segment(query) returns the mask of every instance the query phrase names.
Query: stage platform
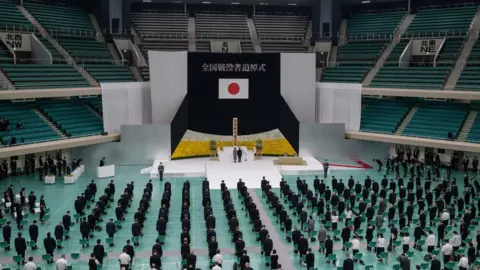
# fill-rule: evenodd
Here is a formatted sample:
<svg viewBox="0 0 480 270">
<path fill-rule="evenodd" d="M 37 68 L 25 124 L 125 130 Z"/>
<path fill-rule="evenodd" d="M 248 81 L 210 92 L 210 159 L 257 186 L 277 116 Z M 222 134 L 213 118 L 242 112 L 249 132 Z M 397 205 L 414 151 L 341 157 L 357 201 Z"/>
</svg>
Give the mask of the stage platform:
<svg viewBox="0 0 480 270">
<path fill-rule="evenodd" d="M 271 187 L 279 187 L 279 183 L 283 175 L 316 175 L 323 176 L 323 164 L 313 157 L 304 158 L 306 165 L 274 165 L 274 161 L 277 157 L 264 157 L 260 160 L 253 160 L 253 153 L 248 153 L 247 162 L 242 157 L 242 162 L 233 163 L 233 149 L 225 149 L 223 153 L 219 153 L 219 160 L 215 161 L 205 158 L 199 158 L 169 161 L 167 160 L 155 160 L 150 173 L 150 177 L 155 178 L 159 177 L 157 169 L 160 162 L 165 166 L 164 179 L 183 177 L 208 177 L 211 189 L 220 189 L 220 184 L 223 179 L 229 188 L 235 188 L 239 178 L 246 183 L 249 188 L 260 188 L 260 182 L 263 176 L 270 181 Z M 352 168 L 347 166 L 337 165 L 331 165 L 328 171 L 337 170 L 361 170 L 361 168 Z"/>
</svg>

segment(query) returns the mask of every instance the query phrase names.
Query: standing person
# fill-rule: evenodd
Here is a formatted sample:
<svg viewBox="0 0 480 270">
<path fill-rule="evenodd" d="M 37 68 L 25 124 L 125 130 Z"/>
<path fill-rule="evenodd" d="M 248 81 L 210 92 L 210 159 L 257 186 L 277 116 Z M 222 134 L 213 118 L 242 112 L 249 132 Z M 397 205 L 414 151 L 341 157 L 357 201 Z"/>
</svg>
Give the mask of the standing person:
<svg viewBox="0 0 480 270">
<path fill-rule="evenodd" d="M 127 252 L 126 248 L 123 248 L 123 253 L 119 256 L 120 268 L 122 270 L 128 270 L 131 261 L 131 257 L 127 254 Z"/>
<path fill-rule="evenodd" d="M 106 225 L 106 232 L 109 238 L 114 238 L 114 235 L 116 230 L 116 226 L 113 220 L 114 219 L 110 219 L 108 223 Z M 113 242 L 109 244 L 109 246 L 113 246 Z"/>
<path fill-rule="evenodd" d="M 348 253 L 347 252 L 346 257 L 343 263 L 343 270 L 354 270 L 354 261 L 350 258 L 350 254 Z"/>
<path fill-rule="evenodd" d="M 164 166 L 161 161 L 159 165 L 158 164 L 158 169 L 159 177 L 160 181 L 164 181 L 163 180 Z"/>
<path fill-rule="evenodd" d="M 325 161 L 323 163 L 324 174 L 324 178 L 326 178 L 328 174 L 329 164 L 327 159 L 325 159 Z"/>
<path fill-rule="evenodd" d="M 384 237 L 383 238 L 383 234 L 379 234 L 377 241 L 377 246 L 376 244 L 377 252 L 377 259 L 378 257 L 380 261 L 382 260 L 379 255 L 385 251 L 386 241 Z"/>
<path fill-rule="evenodd" d="M 104 157 L 100 160 L 99 165 L 99 167 L 102 167 L 106 165 L 106 158 Z M 73 171 L 75 168 L 72 168 Z"/>
<path fill-rule="evenodd" d="M 66 234 L 65 239 L 69 239 L 69 237 L 68 232 L 69 234 L 71 224 L 71 220 L 70 211 L 67 211 L 65 215 L 62 218 L 62 222 L 64 229 L 67 232 L 67 236 Z"/>
<path fill-rule="evenodd" d="M 239 147 L 237 151 L 238 161 L 240 163 L 241 163 L 242 157 L 242 149 Z"/>
<path fill-rule="evenodd" d="M 4 249 L 7 251 L 11 250 L 10 249 L 11 230 L 11 225 L 10 227 L 11 222 L 9 221 L 7 221 L 7 223 L 3 228 L 2 230 L 3 236 L 4 241 L 7 243 L 7 247 Z"/>
<path fill-rule="evenodd" d="M 38 249 L 37 244 L 38 237 L 39 233 L 39 231 L 38 227 L 36 223 L 38 221 L 34 220 L 33 220 L 32 224 L 29 227 L 29 233 L 31 240 L 35 245 L 31 248 L 34 250 Z"/>
<path fill-rule="evenodd" d="M 312 252 L 311 248 L 308 248 L 306 256 L 306 262 L 307 270 L 314 269 L 315 261 L 315 257 L 313 253 Z"/>
<path fill-rule="evenodd" d="M 15 240 L 15 249 L 18 255 L 22 257 L 22 265 L 25 261 L 25 252 L 27 248 L 26 240 L 22 237 L 22 233 L 20 232 L 19 231 L 18 236 Z"/>
<path fill-rule="evenodd" d="M 100 265 L 99 261 L 96 259 L 94 253 L 91 253 L 90 258 L 88 262 L 89 270 L 97 270 L 98 266 L 99 265 Z"/>
<path fill-rule="evenodd" d="M 56 247 L 56 243 L 54 238 L 51 237 L 51 233 L 49 232 L 48 231 L 47 236 L 44 240 L 44 247 L 46 251 L 46 254 L 51 255 L 52 259 L 47 262 L 48 263 L 53 263 L 54 251 Z"/>
<path fill-rule="evenodd" d="M 101 243 L 101 241 L 99 238 L 97 241 L 97 246 L 96 244 L 93 251 L 93 255 L 94 253 L 96 259 L 98 260 L 101 265 L 103 264 L 103 260 L 105 255 L 105 251 L 104 247 Z"/>
<path fill-rule="evenodd" d="M 468 258 L 464 255 L 462 255 L 459 261 L 459 270 L 467 270 L 469 267 L 469 262 Z"/>
<path fill-rule="evenodd" d="M 56 270 L 67 270 L 68 266 L 68 263 L 66 259 L 66 255 L 65 254 L 61 254 L 60 260 L 59 258 L 56 262 Z"/>
<path fill-rule="evenodd" d="M 33 257 L 29 257 L 28 260 L 28 261 L 24 266 L 24 270 L 36 270 L 37 268 L 34 262 L 33 261 Z"/>
<path fill-rule="evenodd" d="M 233 153 L 233 158 L 235 164 L 237 161 L 237 150 L 234 146 Z"/>
</svg>

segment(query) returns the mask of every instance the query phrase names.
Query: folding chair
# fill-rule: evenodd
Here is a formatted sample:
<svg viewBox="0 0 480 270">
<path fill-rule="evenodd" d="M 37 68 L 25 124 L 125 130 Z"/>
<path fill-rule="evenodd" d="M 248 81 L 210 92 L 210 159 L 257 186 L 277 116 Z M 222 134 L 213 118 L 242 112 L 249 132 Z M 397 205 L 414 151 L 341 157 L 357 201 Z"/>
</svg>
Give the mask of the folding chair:
<svg viewBox="0 0 480 270">
<path fill-rule="evenodd" d="M 18 264 L 21 264 L 22 263 L 24 259 L 23 257 L 19 255 L 15 255 L 14 257 L 13 255 L 13 261 Z"/>
</svg>

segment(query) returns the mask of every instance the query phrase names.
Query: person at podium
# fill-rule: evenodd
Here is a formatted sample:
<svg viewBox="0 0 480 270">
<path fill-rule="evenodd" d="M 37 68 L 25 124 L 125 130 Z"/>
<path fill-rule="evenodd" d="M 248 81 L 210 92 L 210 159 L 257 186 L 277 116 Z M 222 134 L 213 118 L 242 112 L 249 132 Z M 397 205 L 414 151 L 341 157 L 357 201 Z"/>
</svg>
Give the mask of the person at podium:
<svg viewBox="0 0 480 270">
<path fill-rule="evenodd" d="M 100 160 L 99 167 L 102 167 L 106 165 L 106 158 L 104 157 Z"/>
<path fill-rule="evenodd" d="M 233 158 L 235 164 L 237 160 L 237 150 L 234 146 L 233 153 Z"/>
<path fill-rule="evenodd" d="M 161 161 L 158 167 L 158 170 L 160 181 L 163 181 L 164 165 L 162 163 Z"/>
<path fill-rule="evenodd" d="M 241 164 L 242 156 L 242 149 L 239 147 L 237 151 L 237 154 L 238 160 Z"/>
</svg>

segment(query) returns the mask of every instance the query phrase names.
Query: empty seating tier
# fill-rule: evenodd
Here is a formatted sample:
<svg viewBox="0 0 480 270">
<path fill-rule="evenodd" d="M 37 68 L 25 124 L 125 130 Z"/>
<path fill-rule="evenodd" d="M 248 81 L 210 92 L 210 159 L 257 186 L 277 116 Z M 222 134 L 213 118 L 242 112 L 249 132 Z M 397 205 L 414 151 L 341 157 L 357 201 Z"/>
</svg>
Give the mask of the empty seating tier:
<svg viewBox="0 0 480 270">
<path fill-rule="evenodd" d="M 11 30 L 9 31 L 14 31 L 19 32 L 17 31 L 28 32 L 36 30 L 25 17 L 17 8 L 12 2 L 11 0 L 0 0 L 0 31 Z"/>
<path fill-rule="evenodd" d="M 436 63 L 441 66 L 454 66 L 456 60 L 458 55 L 460 54 L 460 51 L 464 42 L 464 38 L 447 38 L 443 47 L 441 52 L 438 57 Z"/>
<path fill-rule="evenodd" d="M 0 63 L 13 63 L 13 60 L 12 55 L 8 48 L 5 46 L 3 42 L 0 42 Z"/>
<path fill-rule="evenodd" d="M 114 66 L 113 58 L 105 42 L 96 41 L 96 33 L 89 16 L 84 10 L 72 7 L 48 5 L 34 4 L 26 4 L 25 6 L 43 27 L 52 34 L 58 42 L 70 55 L 78 64 L 98 64 L 100 69 L 108 69 L 104 65 L 108 65 L 110 72 L 119 71 L 119 73 L 108 78 L 104 78 L 104 81 L 132 81 L 133 76 L 128 68 Z M 103 73 L 101 76 L 107 75 Z M 127 69 L 128 73 L 124 72 Z M 93 74 L 91 75 L 96 78 Z"/>
<path fill-rule="evenodd" d="M 408 89 L 424 89 L 435 90 L 442 89 L 445 82 L 448 77 L 450 68 L 445 66 L 437 67 L 410 67 L 386 66 L 380 69 L 370 84 L 371 87 L 397 88 Z"/>
<path fill-rule="evenodd" d="M 91 75 L 100 83 L 105 82 L 123 82 L 136 81 L 132 74 L 130 70 L 127 66 L 110 64 L 84 64 L 83 66 L 87 71 Z"/>
<path fill-rule="evenodd" d="M 48 40 L 44 38 L 39 35 L 36 35 L 36 36 L 41 43 L 48 49 L 52 56 L 53 62 L 56 63 L 64 63 L 65 61 L 63 57 L 58 51 Z"/>
<path fill-rule="evenodd" d="M 181 50 L 188 50 L 188 15 L 182 12 L 174 13 L 166 13 L 151 11 L 146 11 L 142 12 L 136 12 L 131 14 L 132 22 L 142 42 L 141 49 L 146 59 L 148 58 L 147 51 L 149 50 L 176 51 Z"/>
<path fill-rule="evenodd" d="M 466 64 L 459 78 L 455 87 L 456 90 L 474 90 L 480 91 L 480 41 L 477 41 L 473 47 Z"/>
<path fill-rule="evenodd" d="M 477 111 L 477 115 L 472 125 L 468 135 L 466 141 L 476 143 L 480 143 L 480 115 Z M 478 108 L 479 107 L 475 108 L 478 109 Z"/>
<path fill-rule="evenodd" d="M 322 73 L 321 81 L 328 82 L 342 82 L 361 83 L 371 67 L 375 65 L 377 59 L 381 54 L 386 41 L 380 40 L 379 41 L 357 42 L 350 42 L 347 44 L 339 47 L 337 62 L 340 66 L 330 67 L 326 67 Z"/>
<path fill-rule="evenodd" d="M 411 102 L 407 101 L 395 100 L 366 99 L 365 99 L 362 102 L 363 106 L 361 114 L 361 122 L 360 129 L 361 131 L 370 132 L 393 134 L 400 125 L 404 118 L 409 113 Z"/>
<path fill-rule="evenodd" d="M 70 137 L 98 135 L 103 132 L 103 123 L 102 119 L 87 107 L 83 100 L 66 100 L 64 101 L 40 101 L 37 103 L 44 115 L 46 115 L 50 121 L 56 125 L 60 130 Z"/>
<path fill-rule="evenodd" d="M 85 35 L 95 36 L 95 31 L 88 15 L 84 10 L 71 7 L 50 5 L 47 5 L 28 3 L 24 5 L 27 9 L 44 28 L 52 34 L 56 36 L 80 36 L 78 35 L 87 36 Z"/>
<path fill-rule="evenodd" d="M 399 66 L 399 60 L 405 48 L 408 44 L 410 41 L 410 39 L 401 39 L 396 45 L 392 51 L 389 55 L 387 59 L 384 64 L 386 66 Z"/>
<path fill-rule="evenodd" d="M 403 131 L 402 135 L 418 137 L 422 137 L 436 139 L 449 139 L 449 133 L 451 133 L 454 139 L 457 137 L 464 122 L 468 114 L 468 104 L 457 104 L 442 102 L 423 102 L 419 107 L 406 127 Z"/>
<path fill-rule="evenodd" d="M 79 87 L 89 87 L 90 85 L 81 74 L 77 72 L 73 66 L 65 64 L 44 65 L 42 64 L 2 64 L 0 67 L 17 89 L 28 89 L 51 88 L 61 88 L 66 87 L 70 88 Z"/>
<path fill-rule="evenodd" d="M 405 32 L 405 35 L 410 36 L 453 36 L 466 35 L 473 18 L 476 12 L 478 6 L 469 5 L 471 6 L 455 7 L 433 8 L 428 8 L 420 9 L 412 22 Z"/>
<path fill-rule="evenodd" d="M 206 50 L 210 51 L 210 44 L 206 44 L 206 41 L 215 40 L 240 40 L 242 52 L 254 52 L 253 43 L 252 45 L 250 34 L 247 23 L 247 18 L 246 14 L 240 14 L 234 13 L 230 14 L 226 13 L 221 14 L 219 13 L 197 13 L 195 16 L 196 34 L 198 51 L 206 51 Z"/>
<path fill-rule="evenodd" d="M 264 15 L 260 14 L 254 16 L 254 20 L 257 32 L 262 49 L 263 52 L 306 52 L 307 48 L 304 43 L 304 41 L 309 22 L 309 16 L 274 15 Z"/>
<path fill-rule="evenodd" d="M 348 20 L 348 27 L 347 34 L 349 39 L 355 39 L 355 37 L 372 36 L 383 36 L 383 37 L 392 35 L 406 13 L 403 10 L 398 12 L 388 12 L 372 13 L 360 14 L 352 15 Z"/>
<path fill-rule="evenodd" d="M 9 144 L 12 137 L 16 137 L 16 144 L 28 143 L 32 143 L 55 140 L 59 140 L 61 137 L 42 119 L 35 112 L 33 108 L 33 103 L 31 109 L 30 104 L 14 103 L 7 101 L 1 101 L 0 105 L 2 109 L 0 112 L 0 118 L 5 118 L 10 122 L 9 127 L 9 131 L 0 132 L 0 137 L 4 145 L 5 144 Z M 17 130 L 16 127 L 18 121 L 23 122 L 24 129 Z"/>
</svg>

